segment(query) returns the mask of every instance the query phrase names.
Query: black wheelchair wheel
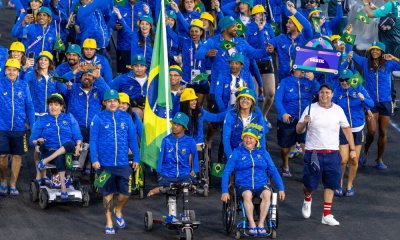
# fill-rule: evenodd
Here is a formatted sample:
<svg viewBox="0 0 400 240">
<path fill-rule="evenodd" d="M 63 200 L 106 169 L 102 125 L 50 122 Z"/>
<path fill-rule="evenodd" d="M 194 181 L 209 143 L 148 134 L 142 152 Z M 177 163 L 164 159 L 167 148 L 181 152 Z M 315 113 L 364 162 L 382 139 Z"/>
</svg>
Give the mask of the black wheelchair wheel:
<svg viewBox="0 0 400 240">
<path fill-rule="evenodd" d="M 236 216 L 237 210 L 236 212 L 237 206 L 237 198 L 236 187 L 233 185 L 231 185 L 229 190 L 230 196 L 230 211 L 231 209 L 230 219 L 228 219 L 229 226 L 228 233 L 230 233 L 236 228 L 235 224 L 236 220 Z"/>
<path fill-rule="evenodd" d="M 218 152 L 218 163 L 222 163 L 223 162 L 224 152 L 224 147 L 222 141 L 221 141 L 219 145 Z"/>
</svg>

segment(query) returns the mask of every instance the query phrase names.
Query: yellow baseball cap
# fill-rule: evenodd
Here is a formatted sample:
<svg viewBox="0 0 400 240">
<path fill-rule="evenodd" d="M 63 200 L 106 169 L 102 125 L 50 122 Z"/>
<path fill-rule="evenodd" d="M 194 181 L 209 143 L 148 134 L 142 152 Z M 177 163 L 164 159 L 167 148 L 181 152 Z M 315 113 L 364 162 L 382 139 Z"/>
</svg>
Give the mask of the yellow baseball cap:
<svg viewBox="0 0 400 240">
<path fill-rule="evenodd" d="M 182 102 L 190 100 L 198 99 L 198 98 L 195 93 L 195 91 L 191 88 L 186 88 L 182 94 L 181 97 L 180 102 Z"/>
<path fill-rule="evenodd" d="M 86 39 L 83 44 L 83 48 L 88 48 L 97 49 L 97 44 L 95 39 Z"/>
<path fill-rule="evenodd" d="M 261 12 L 264 13 L 266 12 L 265 8 L 261 5 L 256 5 L 252 10 L 252 15 L 254 15 Z"/>
<path fill-rule="evenodd" d="M 199 19 L 194 19 L 193 21 L 192 19 L 190 26 L 189 24 L 189 29 L 192 27 L 197 27 L 201 29 L 202 30 L 204 30 L 203 26 L 203 22 Z"/>
<path fill-rule="evenodd" d="M 130 105 L 130 101 L 129 97 L 126 93 L 120 92 L 122 93 L 118 93 L 120 102 L 122 103 L 126 103 Z"/>
<path fill-rule="evenodd" d="M 207 12 L 203 12 L 200 17 L 200 19 L 204 19 L 208 20 L 212 22 L 214 21 L 214 17 L 210 14 Z"/>
</svg>

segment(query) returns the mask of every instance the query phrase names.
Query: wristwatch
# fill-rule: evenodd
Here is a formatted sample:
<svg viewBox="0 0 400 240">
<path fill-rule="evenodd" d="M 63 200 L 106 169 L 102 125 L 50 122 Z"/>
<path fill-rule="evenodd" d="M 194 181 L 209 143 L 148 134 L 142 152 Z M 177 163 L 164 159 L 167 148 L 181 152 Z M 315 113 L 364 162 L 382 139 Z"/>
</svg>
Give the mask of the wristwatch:
<svg viewBox="0 0 400 240">
<path fill-rule="evenodd" d="M 365 6 L 369 5 L 369 3 L 364 3 L 364 7 Z"/>
<path fill-rule="evenodd" d="M 357 151 L 354 149 L 350 149 L 350 151 Z"/>
</svg>

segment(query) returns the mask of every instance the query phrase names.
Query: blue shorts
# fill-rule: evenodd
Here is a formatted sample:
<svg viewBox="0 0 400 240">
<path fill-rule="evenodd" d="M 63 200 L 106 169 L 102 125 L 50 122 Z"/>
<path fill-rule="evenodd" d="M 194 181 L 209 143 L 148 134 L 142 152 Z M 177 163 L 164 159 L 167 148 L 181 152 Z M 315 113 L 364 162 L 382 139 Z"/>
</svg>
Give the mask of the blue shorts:
<svg viewBox="0 0 400 240">
<path fill-rule="evenodd" d="M 339 150 L 331 153 L 318 153 L 318 158 L 320 170 L 316 173 L 310 163 L 312 152 L 306 151 L 304 158 L 303 179 L 303 183 L 306 188 L 310 190 L 317 190 L 320 181 L 322 176 L 322 180 L 325 189 L 340 189 L 341 185 L 341 180 L 342 174 L 341 163 L 342 159 Z"/>
<path fill-rule="evenodd" d="M 56 166 L 56 168 L 57 172 L 61 172 L 65 171 L 65 155 L 63 154 L 61 155 L 59 155 L 54 159 L 49 162 L 49 164 L 52 164 Z M 74 153 L 75 151 L 75 143 L 73 142 L 65 142 L 63 146 L 65 149 L 66 153 Z M 40 159 L 43 159 L 48 157 L 53 154 L 56 150 L 47 150 L 40 154 Z"/>
<path fill-rule="evenodd" d="M 28 151 L 26 135 L 25 131 L 0 131 L 0 155 L 8 154 L 15 155 L 23 155 L 27 153 Z"/>
<path fill-rule="evenodd" d="M 216 114 L 220 113 L 217 103 L 215 99 L 215 94 L 210 94 L 210 100 L 212 109 L 212 113 Z M 218 129 L 223 127 L 223 122 L 211 122 L 212 126 L 217 129 Z"/>
<path fill-rule="evenodd" d="M 79 127 L 80 129 L 84 144 L 85 143 L 89 143 L 90 139 L 90 128 Z"/>
<path fill-rule="evenodd" d="M 277 122 L 277 131 L 278 145 L 282 148 L 287 148 L 292 146 L 296 144 L 296 142 L 301 143 L 305 143 L 305 136 L 306 132 L 301 134 L 297 134 L 296 129 L 296 125 L 298 124 L 287 124 L 283 122 L 278 119 Z"/>
<path fill-rule="evenodd" d="M 252 189 L 242 186 L 237 186 L 237 194 L 238 196 L 242 196 L 243 192 L 247 191 L 248 190 L 252 192 L 252 195 L 258 197 L 259 199 L 261 195 L 264 190 L 266 190 L 270 191 L 270 186 L 266 185 L 261 187 L 260 187 L 256 189 Z"/>
<path fill-rule="evenodd" d="M 365 144 L 365 130 L 364 127 L 361 131 L 357 132 L 353 132 L 352 135 L 353 133 L 354 144 L 357 145 L 361 145 Z M 340 141 L 340 145 L 344 145 L 348 144 L 348 142 L 342 130 L 343 129 L 340 129 L 340 133 L 339 137 Z"/>
<path fill-rule="evenodd" d="M 170 183 L 191 183 L 191 176 L 189 175 L 176 178 L 174 177 L 168 177 L 164 175 L 160 175 L 158 178 L 158 186 L 169 187 Z"/>
<path fill-rule="evenodd" d="M 186 86 L 187 88 L 191 88 L 194 89 L 195 93 L 199 94 L 203 94 L 205 95 L 210 93 L 210 86 L 208 82 L 203 84 L 198 85 L 194 85 L 188 84 Z"/>
<path fill-rule="evenodd" d="M 128 165 L 124 165 L 126 166 L 103 166 L 98 170 L 97 171 L 97 175 L 100 176 L 103 171 L 104 170 L 110 173 L 111 174 L 110 178 L 109 178 L 101 189 L 103 197 L 104 196 L 105 196 L 119 192 L 120 193 L 124 195 L 129 196 L 131 195 L 132 181 L 132 175 L 133 171 L 131 167 Z"/>
<path fill-rule="evenodd" d="M 393 116 L 394 114 L 394 110 L 392 101 L 385 101 L 387 102 L 382 102 L 374 103 L 374 107 L 373 107 L 370 109 L 372 113 L 379 113 L 380 115 L 389 116 Z M 367 114 L 367 112 L 364 113 Z"/>
</svg>

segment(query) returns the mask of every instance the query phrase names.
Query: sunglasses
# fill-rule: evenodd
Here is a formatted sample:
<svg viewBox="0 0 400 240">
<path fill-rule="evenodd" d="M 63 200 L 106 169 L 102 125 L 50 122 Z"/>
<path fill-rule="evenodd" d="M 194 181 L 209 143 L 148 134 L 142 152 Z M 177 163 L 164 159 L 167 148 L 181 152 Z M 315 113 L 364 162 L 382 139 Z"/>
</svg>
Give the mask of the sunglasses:
<svg viewBox="0 0 400 240">
<path fill-rule="evenodd" d="M 339 82 L 347 82 L 348 79 L 342 79 L 344 78 L 340 79 L 339 78 Z"/>
<path fill-rule="evenodd" d="M 306 0 L 306 3 L 311 3 L 312 4 L 317 2 L 313 0 L 312 0 Z"/>
</svg>

